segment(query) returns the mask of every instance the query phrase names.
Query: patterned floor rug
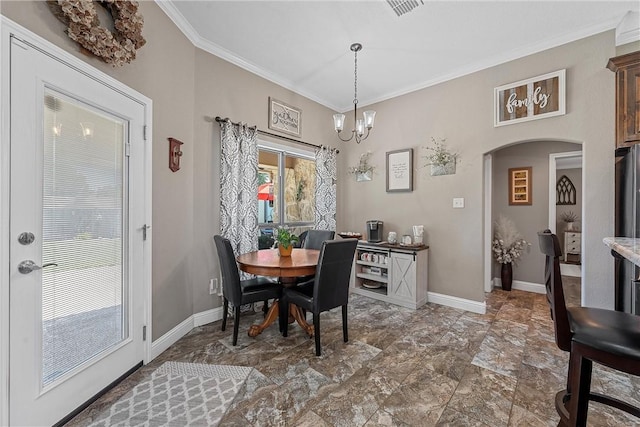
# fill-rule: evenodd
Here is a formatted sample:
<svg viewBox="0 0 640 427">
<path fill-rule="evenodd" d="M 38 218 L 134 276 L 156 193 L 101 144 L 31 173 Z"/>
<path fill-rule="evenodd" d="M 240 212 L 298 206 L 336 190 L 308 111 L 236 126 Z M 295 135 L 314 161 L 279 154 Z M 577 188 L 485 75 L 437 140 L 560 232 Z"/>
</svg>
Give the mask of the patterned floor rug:
<svg viewBox="0 0 640 427">
<path fill-rule="evenodd" d="M 99 415 L 91 425 L 103 427 L 112 426 L 214 426 L 218 424 L 240 390 L 253 368 L 244 367 L 172 362 L 166 362 L 153 372 L 149 378 L 143 381 L 122 397 L 109 408 Z"/>
</svg>

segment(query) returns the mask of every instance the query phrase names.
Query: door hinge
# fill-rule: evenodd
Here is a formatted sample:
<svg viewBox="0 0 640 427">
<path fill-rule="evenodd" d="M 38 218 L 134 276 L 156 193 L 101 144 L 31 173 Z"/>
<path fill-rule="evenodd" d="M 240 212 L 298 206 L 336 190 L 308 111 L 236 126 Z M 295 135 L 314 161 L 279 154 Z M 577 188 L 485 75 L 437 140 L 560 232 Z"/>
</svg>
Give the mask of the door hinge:
<svg viewBox="0 0 640 427">
<path fill-rule="evenodd" d="M 144 342 L 145 340 L 146 342 L 147 330 L 147 326 L 145 325 L 144 324 L 142 332 L 143 338 L 142 336 Z"/>
<path fill-rule="evenodd" d="M 143 237 L 143 241 L 146 241 L 147 239 L 147 230 L 152 226 L 145 224 L 142 227 Z"/>
<path fill-rule="evenodd" d="M 147 125 L 144 125 L 143 128 L 143 140 L 147 141 Z"/>
<path fill-rule="evenodd" d="M 126 143 L 125 146 L 125 156 L 129 157 L 130 155 L 131 147 L 130 143 Z"/>
</svg>

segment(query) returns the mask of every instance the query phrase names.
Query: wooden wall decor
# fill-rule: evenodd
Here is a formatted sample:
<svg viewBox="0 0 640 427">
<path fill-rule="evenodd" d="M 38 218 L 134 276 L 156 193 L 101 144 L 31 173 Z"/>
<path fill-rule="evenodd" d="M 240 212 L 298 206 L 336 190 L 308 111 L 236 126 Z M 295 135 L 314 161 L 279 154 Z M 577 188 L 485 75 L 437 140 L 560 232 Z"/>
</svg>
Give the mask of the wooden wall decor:
<svg viewBox="0 0 640 427">
<path fill-rule="evenodd" d="M 177 172 L 180 168 L 180 159 L 183 154 L 181 150 L 181 146 L 184 143 L 174 138 L 169 137 L 169 167 L 172 172 Z"/>
<path fill-rule="evenodd" d="M 509 176 L 509 205 L 532 205 L 532 167 L 520 167 L 518 168 L 511 168 L 508 170 Z"/>
<path fill-rule="evenodd" d="M 556 188 L 557 194 L 557 198 L 556 205 L 576 205 L 576 191 L 575 187 L 569 178 L 565 174 L 558 180 Z"/>
</svg>

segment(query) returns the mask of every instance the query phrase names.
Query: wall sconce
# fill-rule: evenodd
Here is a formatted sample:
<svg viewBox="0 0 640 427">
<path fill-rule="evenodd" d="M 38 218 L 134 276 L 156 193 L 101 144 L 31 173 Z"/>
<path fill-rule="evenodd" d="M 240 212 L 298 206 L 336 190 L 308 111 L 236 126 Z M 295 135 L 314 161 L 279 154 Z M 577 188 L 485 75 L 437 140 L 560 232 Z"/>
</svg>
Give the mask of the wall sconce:
<svg viewBox="0 0 640 427">
<path fill-rule="evenodd" d="M 169 167 L 172 172 L 177 172 L 180 168 L 180 158 L 183 154 L 180 147 L 184 143 L 176 139 L 169 137 Z"/>
</svg>

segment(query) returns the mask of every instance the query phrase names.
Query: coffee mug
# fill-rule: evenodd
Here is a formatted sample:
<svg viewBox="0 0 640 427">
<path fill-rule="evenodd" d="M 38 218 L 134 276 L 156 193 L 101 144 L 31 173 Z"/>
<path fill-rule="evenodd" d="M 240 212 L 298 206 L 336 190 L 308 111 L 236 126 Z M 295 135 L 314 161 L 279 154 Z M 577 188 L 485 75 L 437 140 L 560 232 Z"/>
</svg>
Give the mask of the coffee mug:
<svg viewBox="0 0 640 427">
<path fill-rule="evenodd" d="M 372 259 L 370 260 L 374 263 L 378 263 L 379 262 L 379 258 L 378 254 L 372 254 Z"/>
<path fill-rule="evenodd" d="M 362 253 L 360 257 L 362 261 L 367 261 L 367 253 Z"/>
<path fill-rule="evenodd" d="M 397 233 L 395 232 L 389 232 L 388 235 L 388 242 L 392 244 L 398 243 L 397 242 Z"/>
</svg>

